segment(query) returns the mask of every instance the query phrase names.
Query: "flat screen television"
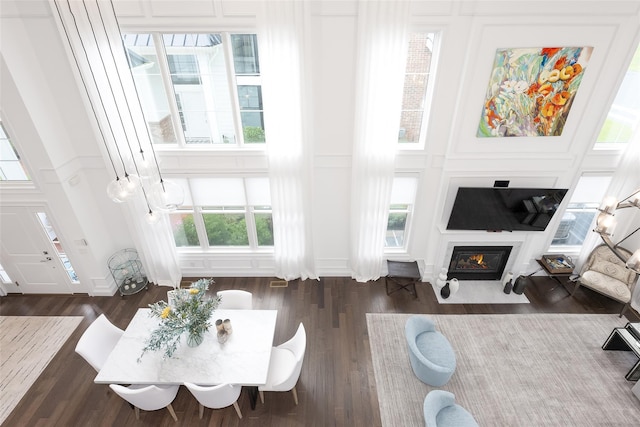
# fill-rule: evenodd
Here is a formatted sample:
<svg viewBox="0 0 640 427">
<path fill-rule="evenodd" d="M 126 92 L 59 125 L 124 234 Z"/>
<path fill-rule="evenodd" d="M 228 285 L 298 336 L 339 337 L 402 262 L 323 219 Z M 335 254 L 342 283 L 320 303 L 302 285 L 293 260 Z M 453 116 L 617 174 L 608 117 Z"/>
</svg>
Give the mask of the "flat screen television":
<svg viewBox="0 0 640 427">
<path fill-rule="evenodd" d="M 491 187 L 459 187 L 447 226 L 447 230 L 522 231 L 544 231 L 554 215 L 568 190 L 564 189 Z"/>
</svg>

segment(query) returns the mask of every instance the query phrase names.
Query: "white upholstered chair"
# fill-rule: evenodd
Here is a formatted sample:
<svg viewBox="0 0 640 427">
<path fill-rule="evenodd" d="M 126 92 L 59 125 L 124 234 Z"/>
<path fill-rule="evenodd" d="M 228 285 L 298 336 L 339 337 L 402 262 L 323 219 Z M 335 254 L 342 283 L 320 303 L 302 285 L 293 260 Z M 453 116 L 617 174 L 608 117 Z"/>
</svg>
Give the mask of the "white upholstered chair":
<svg viewBox="0 0 640 427">
<path fill-rule="evenodd" d="M 177 421 L 177 416 L 171 404 L 175 398 L 179 389 L 179 385 L 160 386 L 152 385 L 132 385 L 128 387 L 116 384 L 110 384 L 110 388 L 122 398 L 134 406 L 136 419 L 139 419 L 139 410 L 152 411 L 158 410 L 166 407 L 175 421 Z"/>
<path fill-rule="evenodd" d="M 201 386 L 191 383 L 184 383 L 185 387 L 189 390 L 199 403 L 199 419 L 203 418 L 204 407 L 215 409 L 221 409 L 233 405 L 240 419 L 242 419 L 242 414 L 237 403 L 239 397 L 242 389 L 240 385 L 223 384 L 212 386 Z"/>
<path fill-rule="evenodd" d="M 99 372 L 109 355 L 124 332 L 124 331 L 111 323 L 102 313 L 86 330 L 81 337 L 76 346 L 75 351 L 85 359 L 95 370 Z"/>
<path fill-rule="evenodd" d="M 630 305 L 631 299 L 635 285 L 638 279 L 638 275 L 633 271 L 625 267 L 625 263 L 616 256 L 606 245 L 602 244 L 593 249 L 587 260 L 581 269 L 580 276 L 572 293 L 573 296 L 580 286 L 584 286 L 624 304 L 620 316 L 621 317 Z M 618 246 L 618 250 L 631 256 L 631 252 Z"/>
<path fill-rule="evenodd" d="M 298 399 L 296 387 L 300 375 L 306 347 L 306 330 L 301 322 L 296 333 L 290 340 L 278 346 L 272 348 L 267 383 L 258 387 L 261 402 L 264 403 L 264 391 L 292 391 L 295 404 L 298 405 Z"/>
<path fill-rule="evenodd" d="M 223 309 L 252 309 L 252 293 L 242 290 L 226 290 L 218 291 L 217 295 L 221 297 L 221 301 L 218 308 Z"/>
</svg>

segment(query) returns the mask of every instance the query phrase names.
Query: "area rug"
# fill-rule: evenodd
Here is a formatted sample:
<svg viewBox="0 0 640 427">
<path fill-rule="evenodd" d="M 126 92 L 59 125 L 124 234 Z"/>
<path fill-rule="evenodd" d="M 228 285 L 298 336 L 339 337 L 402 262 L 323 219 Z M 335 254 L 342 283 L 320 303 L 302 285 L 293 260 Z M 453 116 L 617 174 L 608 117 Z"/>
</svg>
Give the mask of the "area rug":
<svg viewBox="0 0 640 427">
<path fill-rule="evenodd" d="M 30 316 L 0 316 L 0 425 L 5 420 L 21 399 L 83 319 L 81 316 L 66 317 Z"/>
<path fill-rule="evenodd" d="M 630 391 L 635 383 L 624 380 L 625 375 L 638 359 L 632 353 L 625 351 L 604 351 L 601 347 L 613 328 L 623 326 L 627 322 L 615 315 L 536 314 L 515 315 L 430 315 L 437 327 L 450 341 L 456 354 L 457 367 L 450 381 L 440 388 L 454 393 L 457 403 L 465 407 L 482 426 L 640 426 L 640 402 Z M 429 391 L 436 389 L 423 383 L 413 374 L 408 357 L 404 326 L 409 314 L 368 314 L 366 316 L 382 423 L 383 427 L 410 426 L 424 426 L 423 401 Z"/>
<path fill-rule="evenodd" d="M 447 298 L 442 298 L 439 288 L 432 283 L 432 287 L 439 303 L 442 304 L 506 304 L 529 303 L 528 298 L 523 294 L 519 295 L 512 292 L 508 294 L 503 293 L 503 284 L 499 281 L 460 281 L 458 291 Z"/>
</svg>

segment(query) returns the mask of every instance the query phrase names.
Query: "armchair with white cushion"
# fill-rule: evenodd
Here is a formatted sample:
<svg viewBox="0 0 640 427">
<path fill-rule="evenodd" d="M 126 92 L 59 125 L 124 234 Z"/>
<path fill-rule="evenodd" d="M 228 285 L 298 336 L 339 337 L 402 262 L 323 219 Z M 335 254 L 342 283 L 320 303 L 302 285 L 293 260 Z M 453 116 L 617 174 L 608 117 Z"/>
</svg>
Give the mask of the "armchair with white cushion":
<svg viewBox="0 0 640 427">
<path fill-rule="evenodd" d="M 272 348 L 271 356 L 267 380 L 266 384 L 262 385 L 258 387 L 261 402 L 264 403 L 264 391 L 292 391 L 295 404 L 298 405 L 298 398 L 296 389 L 296 385 L 301 374 L 301 370 L 306 348 L 306 332 L 302 323 L 300 323 L 296 333 L 291 339 L 280 345 Z"/>
<path fill-rule="evenodd" d="M 621 317 L 629 307 L 634 288 L 639 276 L 633 270 L 626 268 L 625 263 L 612 252 L 607 245 L 602 244 L 594 248 L 581 270 L 580 276 L 572 293 L 574 295 L 580 286 L 584 286 L 624 304 L 620 316 Z M 632 256 L 629 251 L 621 247 L 616 248 L 621 252 Z"/>
</svg>

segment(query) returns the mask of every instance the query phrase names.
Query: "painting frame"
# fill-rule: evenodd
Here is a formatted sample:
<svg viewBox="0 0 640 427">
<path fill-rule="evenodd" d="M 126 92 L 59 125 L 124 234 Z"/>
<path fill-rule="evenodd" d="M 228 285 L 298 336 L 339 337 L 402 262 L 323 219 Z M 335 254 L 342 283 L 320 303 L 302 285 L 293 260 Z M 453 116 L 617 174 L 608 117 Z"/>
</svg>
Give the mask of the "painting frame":
<svg viewBox="0 0 640 427">
<path fill-rule="evenodd" d="M 591 46 L 577 47 L 507 48 L 497 48 L 476 136 L 481 138 L 490 137 L 523 137 L 560 136 L 563 130 L 593 50 Z"/>
</svg>

